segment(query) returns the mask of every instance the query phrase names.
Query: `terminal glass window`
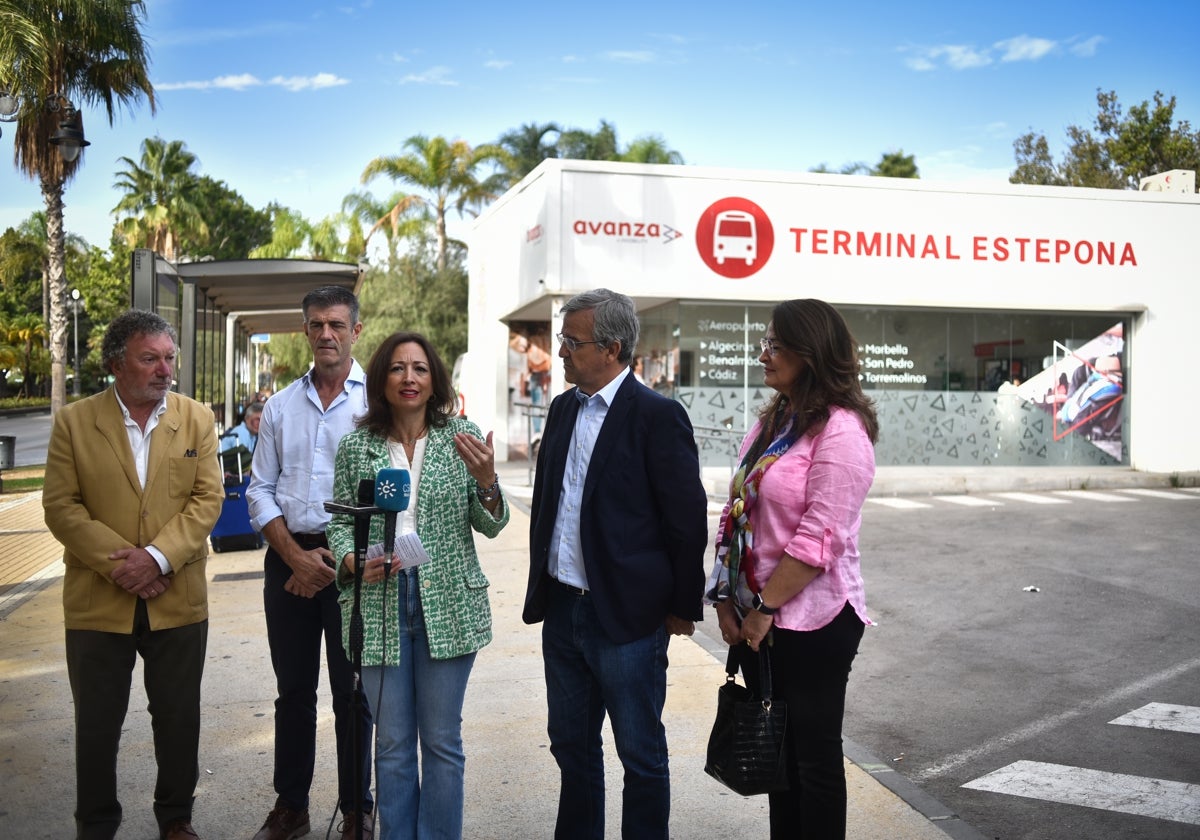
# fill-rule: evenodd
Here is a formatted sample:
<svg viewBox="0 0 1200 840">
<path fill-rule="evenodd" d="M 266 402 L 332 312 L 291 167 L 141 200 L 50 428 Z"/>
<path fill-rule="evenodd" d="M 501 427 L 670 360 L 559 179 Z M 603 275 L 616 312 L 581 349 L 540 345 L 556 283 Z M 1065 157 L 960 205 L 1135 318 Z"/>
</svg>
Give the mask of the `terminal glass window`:
<svg viewBox="0 0 1200 840">
<path fill-rule="evenodd" d="M 876 450 L 879 465 L 1004 466 L 1128 465 L 1127 393 L 1129 373 L 1124 341 L 1130 317 L 1111 313 L 1043 313 L 1002 311 L 840 307 L 857 341 L 864 390 L 875 401 L 882 429 Z M 647 384 L 683 402 L 696 429 L 704 466 L 727 467 L 736 459 L 737 443 L 772 393 L 762 385 L 758 343 L 770 321 L 771 304 L 686 302 L 663 305 L 642 313 L 643 333 L 635 369 Z"/>
</svg>

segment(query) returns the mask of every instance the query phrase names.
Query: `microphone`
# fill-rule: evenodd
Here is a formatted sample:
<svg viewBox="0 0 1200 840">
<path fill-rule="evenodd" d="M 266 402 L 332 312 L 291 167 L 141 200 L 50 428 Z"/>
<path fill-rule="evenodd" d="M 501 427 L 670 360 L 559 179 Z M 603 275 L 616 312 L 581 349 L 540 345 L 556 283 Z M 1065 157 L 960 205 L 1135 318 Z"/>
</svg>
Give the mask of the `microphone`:
<svg viewBox="0 0 1200 840">
<path fill-rule="evenodd" d="M 374 483 L 371 479 L 363 479 L 358 483 L 356 502 L 344 502 L 328 501 L 324 503 L 325 512 L 351 516 L 354 520 L 356 578 L 361 572 L 363 563 L 361 555 L 365 554 L 371 516 L 380 513 L 381 509 L 373 505 Z"/>
<path fill-rule="evenodd" d="M 408 509 L 411 493 L 411 478 L 407 469 L 385 468 L 379 472 L 373 486 L 375 506 L 384 512 L 384 562 L 385 578 L 390 575 L 395 542 L 398 513 Z"/>
</svg>

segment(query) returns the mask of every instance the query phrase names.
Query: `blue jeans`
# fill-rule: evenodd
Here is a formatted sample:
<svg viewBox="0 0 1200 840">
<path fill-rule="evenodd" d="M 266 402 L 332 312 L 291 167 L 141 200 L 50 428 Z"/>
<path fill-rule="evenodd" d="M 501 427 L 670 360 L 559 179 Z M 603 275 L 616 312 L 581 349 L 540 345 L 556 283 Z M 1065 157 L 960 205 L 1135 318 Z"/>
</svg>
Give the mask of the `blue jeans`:
<svg viewBox="0 0 1200 840">
<path fill-rule="evenodd" d="M 606 713 L 610 716 L 615 746 L 624 769 L 622 809 L 622 838 L 668 838 L 670 790 L 667 743 L 661 716 L 665 701 L 668 635 L 663 627 L 628 644 L 615 644 L 603 633 L 590 594 L 577 595 L 552 582 L 542 633 L 548 708 L 548 731 L 552 752 L 560 768 L 561 784 L 555 835 L 556 840 L 604 840 L 605 801 L 602 727 Z"/>
<path fill-rule="evenodd" d="M 388 641 L 399 645 L 400 666 L 362 668 L 363 685 L 376 725 L 376 802 L 377 836 L 382 840 L 433 840 L 437 838 L 462 838 L 465 758 L 461 734 L 462 712 L 468 679 L 477 654 L 473 653 L 446 660 L 431 659 L 415 570 L 398 574 L 396 606 L 400 611 L 399 639 Z M 422 754 L 418 770 L 418 743 Z"/>
</svg>

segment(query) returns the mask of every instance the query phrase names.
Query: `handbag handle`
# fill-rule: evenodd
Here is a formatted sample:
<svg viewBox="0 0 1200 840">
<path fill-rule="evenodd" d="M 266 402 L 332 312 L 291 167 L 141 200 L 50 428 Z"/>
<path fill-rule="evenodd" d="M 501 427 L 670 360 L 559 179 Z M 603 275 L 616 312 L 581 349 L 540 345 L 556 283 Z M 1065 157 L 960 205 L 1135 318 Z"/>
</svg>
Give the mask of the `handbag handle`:
<svg viewBox="0 0 1200 840">
<path fill-rule="evenodd" d="M 760 671 L 761 700 L 768 709 L 773 696 L 773 690 L 768 644 L 761 644 L 758 651 Z M 730 646 L 725 667 L 727 675 L 727 682 L 735 681 L 739 667 L 735 653 L 737 646 Z"/>
</svg>

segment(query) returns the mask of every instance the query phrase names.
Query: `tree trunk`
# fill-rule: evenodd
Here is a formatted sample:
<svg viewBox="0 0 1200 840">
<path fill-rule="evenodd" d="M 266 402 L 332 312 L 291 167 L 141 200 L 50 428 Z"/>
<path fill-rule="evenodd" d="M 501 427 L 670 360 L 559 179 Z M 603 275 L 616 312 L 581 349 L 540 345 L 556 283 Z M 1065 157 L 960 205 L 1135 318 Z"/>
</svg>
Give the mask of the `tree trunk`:
<svg viewBox="0 0 1200 840">
<path fill-rule="evenodd" d="M 447 267 L 447 238 L 445 212 L 439 212 L 436 219 L 436 228 L 437 266 L 439 273 L 444 275 Z"/>
<path fill-rule="evenodd" d="M 49 255 L 49 282 L 50 316 L 48 327 L 51 359 L 51 416 L 66 404 L 65 376 L 66 370 L 65 365 L 68 329 L 66 309 L 65 246 L 65 232 L 63 224 L 63 179 L 42 178 L 41 187 L 46 209 L 47 240 Z"/>
</svg>

